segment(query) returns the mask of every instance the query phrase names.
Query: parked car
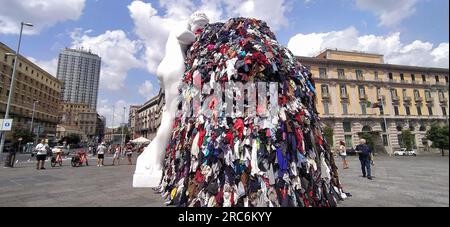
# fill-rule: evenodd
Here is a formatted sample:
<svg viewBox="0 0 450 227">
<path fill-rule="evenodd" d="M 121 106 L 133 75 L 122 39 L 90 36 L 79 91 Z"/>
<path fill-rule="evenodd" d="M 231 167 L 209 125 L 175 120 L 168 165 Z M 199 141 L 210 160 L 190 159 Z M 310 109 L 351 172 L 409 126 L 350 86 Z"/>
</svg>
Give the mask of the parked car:
<svg viewBox="0 0 450 227">
<path fill-rule="evenodd" d="M 403 149 L 394 152 L 394 155 L 397 156 L 416 156 L 417 154 L 415 150 L 408 150 L 405 148 L 401 148 Z"/>
</svg>

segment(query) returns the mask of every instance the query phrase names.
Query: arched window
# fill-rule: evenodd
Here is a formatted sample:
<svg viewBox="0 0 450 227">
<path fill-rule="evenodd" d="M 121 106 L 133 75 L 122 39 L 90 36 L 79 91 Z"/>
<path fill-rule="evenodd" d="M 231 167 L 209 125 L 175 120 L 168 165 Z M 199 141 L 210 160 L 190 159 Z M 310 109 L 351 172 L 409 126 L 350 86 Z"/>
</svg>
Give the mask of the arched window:
<svg viewBox="0 0 450 227">
<path fill-rule="evenodd" d="M 367 125 L 362 128 L 362 132 L 371 132 L 372 130 L 373 129 L 369 126 Z"/>
</svg>

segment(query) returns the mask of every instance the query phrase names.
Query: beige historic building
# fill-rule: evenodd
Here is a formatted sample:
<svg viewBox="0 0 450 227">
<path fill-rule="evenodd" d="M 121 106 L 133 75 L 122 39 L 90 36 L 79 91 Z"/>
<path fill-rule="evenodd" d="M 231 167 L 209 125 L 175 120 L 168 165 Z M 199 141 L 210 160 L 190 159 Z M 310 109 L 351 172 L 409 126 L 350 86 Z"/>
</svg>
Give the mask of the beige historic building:
<svg viewBox="0 0 450 227">
<path fill-rule="evenodd" d="M 129 121 L 128 126 L 131 133 L 131 138 L 134 139 L 138 138 L 140 135 L 139 131 L 136 129 L 139 127 L 138 124 L 139 119 L 138 116 L 138 111 L 141 106 L 132 105 L 129 109 Z"/>
<path fill-rule="evenodd" d="M 18 60 L 16 77 L 14 83 L 14 91 L 10 115 L 13 120 L 12 132 L 6 134 L 6 140 L 11 140 L 14 131 L 21 130 L 29 131 L 31 127 L 31 121 L 33 113 L 33 105 L 35 104 L 35 111 L 33 123 L 33 131 L 39 128 L 39 137 L 43 138 L 47 138 L 51 141 L 55 139 L 57 126 L 60 119 L 59 113 L 61 94 L 61 89 L 62 85 L 60 81 L 50 74 L 41 68 L 22 56 L 19 56 Z M 14 57 L 9 55 L 15 53 L 11 48 L 0 42 L 0 117 L 4 118 L 8 98 L 10 91 L 11 78 L 13 69 Z"/>
<path fill-rule="evenodd" d="M 67 128 L 71 128 L 73 132 L 83 132 L 79 135 L 82 136 L 83 141 L 90 142 L 98 136 L 99 129 L 97 129 L 99 118 L 98 114 L 93 110 L 91 109 L 89 104 L 77 103 L 62 103 L 61 111 L 61 116 L 60 129 Z M 59 133 L 59 135 L 63 135 L 63 133 Z M 63 137 L 58 137 L 59 140 Z"/>
<path fill-rule="evenodd" d="M 448 122 L 449 101 L 448 86 L 449 69 L 385 64 L 383 55 L 333 50 L 327 50 L 315 57 L 298 57 L 299 61 L 310 69 L 316 82 L 317 102 L 317 108 L 324 123 L 333 129 L 335 146 L 339 141 L 345 141 L 348 147 L 354 147 L 358 142 L 360 133 L 365 132 L 372 133 L 376 140 L 377 148 L 392 152 L 401 147 L 399 136 L 402 130 L 409 129 L 415 135 L 415 146 L 419 149 L 424 148 L 425 144 L 422 140 L 426 133 L 427 128 L 434 122 Z M 372 108 L 375 104 L 383 102 L 382 108 Z M 383 124 L 386 119 L 387 127 Z"/>
<path fill-rule="evenodd" d="M 165 98 L 163 90 L 160 90 L 157 96 L 154 97 L 148 101 L 137 110 L 135 116 L 136 126 L 134 130 L 135 134 L 139 136 L 142 136 L 148 139 L 153 139 L 156 135 L 156 133 L 161 123 L 162 114 L 163 112 L 163 108 L 165 104 Z"/>
</svg>

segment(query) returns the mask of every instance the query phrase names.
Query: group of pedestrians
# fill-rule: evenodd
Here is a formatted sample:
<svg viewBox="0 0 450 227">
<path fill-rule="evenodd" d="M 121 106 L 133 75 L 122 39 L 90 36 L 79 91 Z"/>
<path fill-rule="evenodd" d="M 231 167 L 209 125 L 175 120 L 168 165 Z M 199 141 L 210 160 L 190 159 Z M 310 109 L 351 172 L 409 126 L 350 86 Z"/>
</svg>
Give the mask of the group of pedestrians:
<svg viewBox="0 0 450 227">
<path fill-rule="evenodd" d="M 105 156 L 108 152 L 113 155 L 113 162 L 111 166 L 120 165 L 120 159 L 126 157 L 129 165 L 133 165 L 132 159 L 135 152 L 139 154 L 143 152 L 144 146 L 140 145 L 141 146 L 135 146 L 131 143 L 127 143 L 123 148 L 119 145 L 109 145 L 109 149 L 104 141 L 96 147 L 91 145 L 88 147 L 88 151 L 91 155 L 97 156 L 97 167 L 102 167 L 105 165 L 104 162 Z M 37 170 L 45 170 L 45 162 L 48 157 L 53 153 L 46 140 L 41 140 L 39 144 L 34 148 L 36 152 L 36 158 L 37 162 L 36 167 Z M 61 155 L 60 151 L 57 155 Z"/>
<path fill-rule="evenodd" d="M 362 177 L 372 180 L 373 179 L 371 171 L 371 165 L 374 165 L 374 160 L 373 153 L 369 146 L 366 144 L 366 140 L 365 139 L 361 139 L 359 143 L 360 144 L 356 146 L 355 150 L 359 157 L 360 163 L 361 165 Z M 347 159 L 347 152 L 346 145 L 343 141 L 339 141 L 339 154 L 343 162 L 343 167 L 344 169 L 348 169 L 349 167 Z"/>
</svg>

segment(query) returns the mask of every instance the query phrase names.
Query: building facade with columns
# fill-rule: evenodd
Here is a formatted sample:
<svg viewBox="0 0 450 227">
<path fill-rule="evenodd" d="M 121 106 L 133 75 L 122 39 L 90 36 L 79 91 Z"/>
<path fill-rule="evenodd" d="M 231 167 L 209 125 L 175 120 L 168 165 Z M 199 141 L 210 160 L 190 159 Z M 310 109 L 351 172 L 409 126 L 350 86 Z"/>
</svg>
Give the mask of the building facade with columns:
<svg viewBox="0 0 450 227">
<path fill-rule="evenodd" d="M 448 123 L 449 100 L 449 69 L 386 64 L 382 55 L 348 51 L 331 50 L 327 49 L 316 57 L 298 57 L 299 61 L 310 69 L 316 82 L 317 104 L 317 109 L 324 124 L 333 129 L 335 147 L 339 141 L 345 141 L 348 147 L 356 147 L 362 132 L 373 133 L 377 149 L 383 149 L 387 152 L 392 152 L 401 148 L 401 130 L 409 129 L 415 137 L 415 147 L 422 150 L 427 146 L 423 140 L 430 125 L 435 122 L 442 123 Z M 377 108 L 378 103 L 381 108 Z"/>
</svg>

